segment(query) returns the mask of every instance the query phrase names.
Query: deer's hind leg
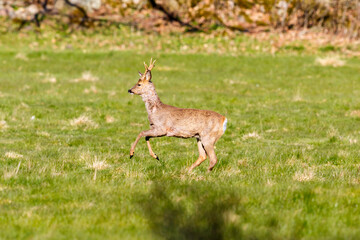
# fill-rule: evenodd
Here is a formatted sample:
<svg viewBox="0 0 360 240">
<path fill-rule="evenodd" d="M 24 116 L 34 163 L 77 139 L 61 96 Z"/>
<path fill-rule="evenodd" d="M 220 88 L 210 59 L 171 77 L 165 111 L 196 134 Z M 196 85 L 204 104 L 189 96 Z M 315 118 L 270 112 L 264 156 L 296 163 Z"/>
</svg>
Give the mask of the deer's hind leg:
<svg viewBox="0 0 360 240">
<path fill-rule="evenodd" d="M 214 146 L 216 142 L 217 139 L 215 138 L 205 138 L 203 139 L 203 143 L 207 156 L 209 157 L 210 163 L 208 170 L 209 171 L 211 171 L 213 169 L 217 162 L 217 157 L 215 153 Z"/>
<path fill-rule="evenodd" d="M 195 167 L 199 166 L 202 162 L 206 160 L 207 157 L 206 154 L 205 150 L 201 141 L 199 140 L 201 139 L 197 139 L 198 150 L 199 152 L 199 156 L 196 162 L 192 164 L 193 165 L 189 168 L 189 172 L 191 172 Z"/>
</svg>

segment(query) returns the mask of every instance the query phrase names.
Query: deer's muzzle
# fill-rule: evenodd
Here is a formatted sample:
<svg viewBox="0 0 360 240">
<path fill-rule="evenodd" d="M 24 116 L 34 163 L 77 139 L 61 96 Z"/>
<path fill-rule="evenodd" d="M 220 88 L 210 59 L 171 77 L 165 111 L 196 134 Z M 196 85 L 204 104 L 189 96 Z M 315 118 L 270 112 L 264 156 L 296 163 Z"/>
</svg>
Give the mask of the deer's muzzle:
<svg viewBox="0 0 360 240">
<path fill-rule="evenodd" d="M 133 93 L 130 88 L 128 91 L 128 93 L 133 94 Z"/>
</svg>

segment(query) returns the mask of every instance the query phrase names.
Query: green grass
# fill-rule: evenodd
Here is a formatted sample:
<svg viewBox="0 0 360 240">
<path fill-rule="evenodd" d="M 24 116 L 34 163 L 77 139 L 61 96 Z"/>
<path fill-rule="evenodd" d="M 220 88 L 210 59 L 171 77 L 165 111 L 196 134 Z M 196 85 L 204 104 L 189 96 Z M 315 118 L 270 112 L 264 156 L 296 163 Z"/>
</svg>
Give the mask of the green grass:
<svg viewBox="0 0 360 240">
<path fill-rule="evenodd" d="M 324 67 L 315 63 L 316 56 L 265 55 L 241 56 L 166 53 L 148 50 L 146 54 L 131 51 L 89 50 L 52 50 L 16 47 L 6 49 L 4 43 L 11 40 L 4 36 L 0 53 L 0 120 L 3 126 L 0 135 L 0 239 L 157 239 L 161 237 L 167 239 L 357 239 L 360 233 L 359 143 L 360 119 L 356 111 L 360 109 L 360 59 L 349 57 L 343 67 Z M 141 97 L 128 95 L 127 90 L 138 80 L 137 71 L 143 69 L 142 61 L 157 58 L 157 65 L 153 71 L 153 81 L 163 102 L 176 106 L 214 110 L 227 116 L 229 122 L 227 131 L 215 146 L 219 161 L 212 173 L 207 173 L 208 160 L 188 175 L 187 169 L 197 158 L 196 140 L 192 139 L 160 138 L 151 140 L 154 151 L 160 157 L 161 163 L 150 157 L 144 139 L 138 145 L 133 159 L 129 159 L 130 146 L 139 132 L 148 128 L 147 115 Z M 91 119 L 93 124 L 81 126 L 72 125 L 72 120 L 84 115 Z M 99 79 L 93 82 L 77 81 L 86 70 Z M 92 163 L 104 161 L 105 165 L 95 173 Z M 10 151 L 24 156 L 11 158 Z M 54 76 L 57 82 L 45 81 Z M 106 122 L 111 116 L 115 121 Z"/>
</svg>

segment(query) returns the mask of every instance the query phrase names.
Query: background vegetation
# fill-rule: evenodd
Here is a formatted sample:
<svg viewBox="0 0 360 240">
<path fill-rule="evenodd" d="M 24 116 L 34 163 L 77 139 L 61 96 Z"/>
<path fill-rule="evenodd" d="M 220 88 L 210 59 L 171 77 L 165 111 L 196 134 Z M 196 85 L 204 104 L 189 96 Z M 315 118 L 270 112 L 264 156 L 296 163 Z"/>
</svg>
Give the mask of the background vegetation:
<svg viewBox="0 0 360 240">
<path fill-rule="evenodd" d="M 260 0 L 170 0 L 166 1 L 160 0 L 40 0 L 27 0 L 23 1 L 13 0 L 1 1 L 0 2 L 0 15 L 6 16 L 19 23 L 19 29 L 29 22 L 33 22 L 39 27 L 44 20 L 55 19 L 57 24 L 77 24 L 88 27 L 110 23 L 131 25 L 135 27 L 152 31 L 164 32 L 170 24 L 171 31 L 192 31 L 211 32 L 219 27 L 223 27 L 234 31 L 251 32 L 268 31 L 272 29 L 279 29 L 283 31 L 313 28 L 317 28 L 324 32 L 346 35 L 352 38 L 358 38 L 360 29 L 360 3 L 356 0 Z"/>
</svg>

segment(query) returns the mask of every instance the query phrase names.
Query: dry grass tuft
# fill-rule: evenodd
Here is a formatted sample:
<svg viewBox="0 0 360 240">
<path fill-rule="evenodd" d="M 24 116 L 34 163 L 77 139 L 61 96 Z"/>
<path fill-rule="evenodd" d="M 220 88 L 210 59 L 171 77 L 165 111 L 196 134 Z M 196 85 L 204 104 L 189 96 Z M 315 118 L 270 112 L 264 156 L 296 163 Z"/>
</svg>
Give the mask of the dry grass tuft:
<svg viewBox="0 0 360 240">
<path fill-rule="evenodd" d="M 109 115 L 106 115 L 105 119 L 106 123 L 113 123 L 115 120 L 115 118 Z"/>
<path fill-rule="evenodd" d="M 13 159 L 23 158 L 23 155 L 19 154 L 15 152 L 9 151 L 11 152 L 6 152 L 5 155 L 5 157 Z"/>
<path fill-rule="evenodd" d="M 0 123 L 0 131 L 6 130 L 8 127 L 8 125 L 6 121 L 5 120 L 1 120 Z"/>
<path fill-rule="evenodd" d="M 93 121 L 90 117 L 83 115 L 70 121 L 70 125 L 78 128 L 82 128 L 86 129 L 97 128 L 98 126 L 98 124 Z"/>
<path fill-rule="evenodd" d="M 98 77 L 93 75 L 90 71 L 85 71 L 87 72 L 83 72 L 81 77 L 73 80 L 73 82 L 95 82 L 99 80 L 99 78 Z"/>
<path fill-rule="evenodd" d="M 13 171 L 3 171 L 3 178 L 6 179 L 10 179 L 15 175 Z"/>
<path fill-rule="evenodd" d="M 35 133 L 37 134 L 35 135 L 45 137 L 50 137 L 50 134 L 48 132 L 44 131 L 39 131 Z"/>
<path fill-rule="evenodd" d="M 338 154 L 340 157 L 345 157 L 346 158 L 350 156 L 350 153 L 344 150 L 340 150 Z"/>
<path fill-rule="evenodd" d="M 295 165 L 297 161 L 296 157 L 293 156 L 289 159 L 287 159 L 286 164 L 290 166 L 294 166 Z"/>
<path fill-rule="evenodd" d="M 105 160 L 99 160 L 96 155 L 94 159 L 92 162 L 88 163 L 88 168 L 94 169 L 97 170 L 102 170 L 108 168 L 109 166 L 106 162 Z"/>
<path fill-rule="evenodd" d="M 327 133 L 330 138 L 333 137 L 338 137 L 339 135 L 339 133 L 337 129 L 332 126 L 330 126 L 329 131 L 328 129 Z"/>
<path fill-rule="evenodd" d="M 322 66 L 328 66 L 337 67 L 344 66 L 346 62 L 343 60 L 342 60 L 337 56 L 328 56 L 330 57 L 319 58 L 321 57 L 316 58 L 315 62 L 318 64 L 320 64 Z"/>
<path fill-rule="evenodd" d="M 264 132 L 270 133 L 278 131 L 277 129 L 269 129 Z"/>
<path fill-rule="evenodd" d="M 25 55 L 27 54 L 22 53 L 18 53 L 15 55 L 15 59 L 19 59 L 24 61 L 28 61 L 29 60 L 27 56 Z"/>
<path fill-rule="evenodd" d="M 92 85 L 94 86 L 92 86 L 89 88 L 84 89 L 84 93 L 86 94 L 93 93 L 95 94 L 99 92 L 98 91 L 96 87 L 97 86 Z"/>
<path fill-rule="evenodd" d="M 238 161 L 238 165 L 244 167 L 248 166 L 248 160 L 246 159 L 241 159 L 239 160 Z"/>
<path fill-rule="evenodd" d="M 96 156 L 94 154 L 90 152 L 82 152 L 80 155 L 80 161 L 84 162 L 86 164 L 87 168 L 98 170 L 102 170 L 108 168 L 109 166 L 106 162 L 105 160 L 101 160 Z"/>
<path fill-rule="evenodd" d="M 245 140 L 252 138 L 256 139 L 260 139 L 261 137 L 258 133 L 254 132 L 253 132 L 251 133 L 250 133 L 243 135 L 242 139 Z"/>
<path fill-rule="evenodd" d="M 50 76 L 46 78 L 42 81 L 45 83 L 56 83 L 57 81 L 56 77 L 52 76 Z"/>
<path fill-rule="evenodd" d="M 3 171 L 3 178 L 5 179 L 9 179 L 16 176 L 18 174 L 21 164 L 22 161 L 20 160 L 17 167 L 12 171 Z"/>
<path fill-rule="evenodd" d="M 105 160 L 98 160 L 97 156 L 95 156 L 94 160 L 92 162 L 88 163 L 88 168 L 96 170 L 94 172 L 93 180 L 95 181 L 97 177 L 97 171 L 105 169 L 109 167 L 109 166 L 106 162 Z"/>
<path fill-rule="evenodd" d="M 294 177 L 292 178 L 295 180 L 301 182 L 312 181 L 310 180 L 314 179 L 315 175 L 314 171 L 310 169 L 305 169 L 304 171 L 300 172 L 299 171 L 295 173 Z"/>
<path fill-rule="evenodd" d="M 241 221 L 241 217 L 233 211 L 227 211 L 226 213 L 225 211 L 224 218 L 225 218 L 227 222 L 234 223 L 239 223 Z"/>
<path fill-rule="evenodd" d="M 82 152 L 80 155 L 80 161 L 84 162 L 88 162 L 92 160 L 89 159 L 91 159 L 91 155 L 90 152 Z"/>
<path fill-rule="evenodd" d="M 85 162 L 86 166 L 86 168 L 93 169 L 94 171 L 93 180 L 95 181 L 97 177 L 97 171 L 102 170 L 103 170 L 109 167 L 109 164 L 106 163 L 106 160 L 99 160 L 97 156 L 93 156 L 90 152 L 82 152 L 80 156 L 80 161 Z"/>
<path fill-rule="evenodd" d="M 360 118 L 360 110 L 354 110 L 352 111 L 351 111 L 349 115 L 352 117 L 356 117 Z"/>
<path fill-rule="evenodd" d="M 352 136 L 346 136 L 348 137 L 344 137 L 343 140 L 346 140 L 344 141 L 349 142 L 350 146 L 351 145 L 358 143 L 358 139 Z"/>
<path fill-rule="evenodd" d="M 51 172 L 51 176 L 55 177 L 63 175 L 63 173 L 62 172 L 58 172 L 54 170 Z"/>
<path fill-rule="evenodd" d="M 266 185 L 266 186 L 271 187 L 275 184 L 274 183 L 272 180 L 268 179 L 267 178 Z"/>
<path fill-rule="evenodd" d="M 303 101 L 303 99 L 300 92 L 300 89 L 298 89 L 296 93 L 293 97 L 293 101 L 295 102 L 299 102 Z"/>
</svg>

